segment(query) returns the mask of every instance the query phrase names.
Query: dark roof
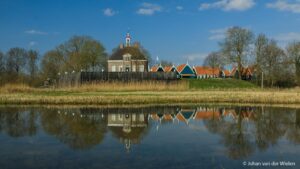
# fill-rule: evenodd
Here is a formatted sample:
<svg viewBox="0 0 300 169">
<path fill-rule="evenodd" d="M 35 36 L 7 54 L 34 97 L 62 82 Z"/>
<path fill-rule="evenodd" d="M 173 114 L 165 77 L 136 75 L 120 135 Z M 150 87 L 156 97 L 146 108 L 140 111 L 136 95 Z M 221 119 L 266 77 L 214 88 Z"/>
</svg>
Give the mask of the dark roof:
<svg viewBox="0 0 300 169">
<path fill-rule="evenodd" d="M 129 47 L 120 48 L 113 53 L 110 57 L 109 60 L 123 60 L 123 55 L 128 53 L 129 54 L 131 55 L 131 59 L 138 60 L 147 60 L 146 56 L 144 55 L 138 47 L 131 46 Z"/>
</svg>

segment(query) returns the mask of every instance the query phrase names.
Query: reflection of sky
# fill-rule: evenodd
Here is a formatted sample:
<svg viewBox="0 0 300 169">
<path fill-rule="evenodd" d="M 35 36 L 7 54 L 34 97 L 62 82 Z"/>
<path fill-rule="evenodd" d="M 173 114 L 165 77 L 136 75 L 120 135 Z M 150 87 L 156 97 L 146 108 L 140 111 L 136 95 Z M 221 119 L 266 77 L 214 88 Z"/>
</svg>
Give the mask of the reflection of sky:
<svg viewBox="0 0 300 169">
<path fill-rule="evenodd" d="M 132 144 L 129 152 L 126 151 L 123 143 L 108 129 L 103 140 L 98 144 L 91 148 L 76 150 L 69 147 L 67 143 L 63 143 L 55 136 L 45 132 L 44 129 L 38 118 L 38 132 L 34 135 L 15 138 L 2 133 L 0 133 L 0 158 L 0 166 L 11 166 L 11 168 L 42 168 L 46 166 L 48 168 L 78 168 L 79 166 L 83 168 L 210 168 L 215 167 L 222 168 L 240 168 L 242 161 L 273 161 L 286 160 L 299 162 L 300 146 L 296 144 L 291 144 L 284 136 L 277 140 L 277 144 L 272 145 L 264 151 L 254 150 L 254 153 L 245 159 L 234 160 L 229 158 L 226 153 L 227 149 L 221 141 L 223 137 L 219 134 L 215 134 L 208 131 L 206 124 L 203 120 L 190 120 L 188 124 L 178 121 L 162 123 L 149 119 L 148 130 L 142 139 L 139 144 Z M 252 120 L 242 122 L 245 127 L 246 134 L 251 134 L 250 141 L 254 145 L 253 129 L 255 126 Z M 70 137 L 69 133 L 65 133 L 65 137 Z"/>
</svg>

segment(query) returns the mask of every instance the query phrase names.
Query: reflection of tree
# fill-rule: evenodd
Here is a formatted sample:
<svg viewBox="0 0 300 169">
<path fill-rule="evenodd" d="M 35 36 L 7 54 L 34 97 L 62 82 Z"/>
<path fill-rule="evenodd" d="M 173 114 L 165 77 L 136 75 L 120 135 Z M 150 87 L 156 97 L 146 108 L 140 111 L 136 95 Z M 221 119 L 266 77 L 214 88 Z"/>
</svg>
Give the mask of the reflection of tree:
<svg viewBox="0 0 300 169">
<path fill-rule="evenodd" d="M 295 143 L 300 143 L 300 135 L 299 124 L 300 110 L 297 110 L 295 114 L 290 111 L 292 109 L 268 108 L 257 108 L 253 111 L 251 117 L 250 115 L 252 110 L 249 108 L 239 108 L 241 107 L 235 109 L 235 115 L 233 120 L 228 120 L 223 116 L 219 119 L 212 118 L 204 121 L 204 123 L 209 131 L 213 133 L 216 133 L 222 136 L 222 142 L 227 149 L 229 157 L 236 159 L 246 157 L 253 153 L 255 147 L 262 151 L 266 150 L 269 146 L 277 144 L 278 140 L 283 137 L 287 134 L 287 139 Z M 247 124 L 251 125 L 250 123 L 254 125 L 247 129 Z M 253 137 L 256 140 L 252 140 Z"/>
<path fill-rule="evenodd" d="M 41 113 L 41 120 L 44 130 L 48 133 L 55 136 L 61 141 L 66 144 L 75 149 L 83 149 L 90 148 L 100 143 L 103 139 L 106 132 L 106 125 L 104 119 L 101 118 L 101 114 L 94 116 L 99 118 L 89 118 L 83 115 L 77 110 L 73 110 L 66 114 L 62 113 L 57 113 L 57 111 L 52 111 L 48 110 L 48 111 Z"/>
<path fill-rule="evenodd" d="M 262 107 L 259 112 L 256 113 L 256 119 L 254 120 L 255 124 L 256 133 L 255 135 L 256 139 L 256 143 L 260 151 L 261 150 L 266 150 L 270 145 L 274 145 L 277 144 L 278 139 L 285 135 L 286 128 L 286 124 L 290 123 L 289 118 L 291 114 L 286 112 L 282 113 L 284 110 L 276 108 L 277 109 L 271 108 L 267 108 Z"/>
<path fill-rule="evenodd" d="M 236 108 L 236 112 L 238 117 L 236 122 L 229 122 L 225 124 L 224 129 L 222 135 L 223 135 L 223 139 L 222 141 L 227 149 L 228 156 L 234 159 L 244 158 L 248 156 L 254 152 L 254 147 L 250 140 L 249 134 L 246 134 L 247 130 L 245 126 L 243 125 L 242 120 L 242 108 L 238 107 L 240 108 Z"/>
<path fill-rule="evenodd" d="M 287 134 L 287 138 L 292 142 L 298 144 L 300 144 L 300 109 L 297 109 L 295 112 L 295 123 L 288 123 L 291 124 L 289 127 Z"/>
<path fill-rule="evenodd" d="M 234 111 L 237 115 L 234 120 L 226 120 L 225 117 L 219 118 L 221 119 L 216 118 L 212 118 L 207 120 L 206 119 L 204 124 L 205 124 L 209 131 L 215 133 L 219 134 L 223 137 L 221 141 L 224 145 L 229 156 L 230 157 L 234 159 L 243 158 L 247 157 L 248 156 L 252 153 L 254 152 L 254 146 L 251 142 L 249 134 L 247 134 L 247 129 L 243 122 L 243 118 L 242 111 L 246 111 L 239 107 Z"/>
<path fill-rule="evenodd" d="M 31 136 L 36 134 L 37 128 L 36 119 L 37 121 L 37 113 L 32 110 L 26 111 L 21 111 L 20 109 L 16 108 L 6 108 L 4 109 L 0 109 L 0 131 L 7 133 L 10 136 L 14 137 Z"/>
</svg>

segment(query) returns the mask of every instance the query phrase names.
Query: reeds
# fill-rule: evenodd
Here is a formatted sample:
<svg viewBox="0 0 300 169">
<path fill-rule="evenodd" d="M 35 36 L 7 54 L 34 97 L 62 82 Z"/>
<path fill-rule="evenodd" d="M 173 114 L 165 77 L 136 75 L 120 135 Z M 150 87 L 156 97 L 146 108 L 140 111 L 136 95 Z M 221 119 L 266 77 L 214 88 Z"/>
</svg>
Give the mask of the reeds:
<svg viewBox="0 0 300 169">
<path fill-rule="evenodd" d="M 54 92 L 52 91 L 59 92 L 101 92 L 105 91 L 109 92 L 120 91 L 181 91 L 188 90 L 189 86 L 187 81 L 166 82 L 162 81 L 147 81 L 149 82 L 143 81 L 145 82 L 130 82 L 126 83 L 122 82 L 106 82 L 98 83 L 84 84 L 80 86 L 69 87 L 53 88 L 32 88 L 26 85 L 22 84 L 6 84 L 5 86 L 1 87 L 0 88 L 0 93 L 19 93 L 42 92 Z"/>
<path fill-rule="evenodd" d="M 188 89 L 188 85 L 186 81 L 181 81 L 178 83 L 167 84 L 163 82 L 139 83 L 117 83 L 119 82 L 85 85 L 80 87 L 64 88 L 53 89 L 31 88 L 25 85 L 7 85 L 0 88 L 0 104 L 19 104 L 70 105 L 118 105 L 141 104 L 181 104 L 192 103 L 196 104 L 203 103 L 241 103 L 264 104 L 300 104 L 300 88 L 290 89 L 268 89 L 264 90 L 260 89 L 245 89 L 239 90 L 235 89 L 197 90 Z"/>
</svg>

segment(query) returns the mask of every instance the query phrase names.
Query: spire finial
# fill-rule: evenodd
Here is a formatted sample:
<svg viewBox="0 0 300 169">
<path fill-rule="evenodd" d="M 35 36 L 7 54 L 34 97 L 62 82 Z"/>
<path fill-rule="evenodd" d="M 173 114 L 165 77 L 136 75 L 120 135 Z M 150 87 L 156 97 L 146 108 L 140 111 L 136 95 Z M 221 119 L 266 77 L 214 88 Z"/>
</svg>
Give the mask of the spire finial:
<svg viewBox="0 0 300 169">
<path fill-rule="evenodd" d="M 129 31 L 129 27 L 128 30 L 126 34 L 126 47 L 129 47 L 131 44 L 131 37 Z"/>
</svg>

